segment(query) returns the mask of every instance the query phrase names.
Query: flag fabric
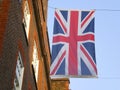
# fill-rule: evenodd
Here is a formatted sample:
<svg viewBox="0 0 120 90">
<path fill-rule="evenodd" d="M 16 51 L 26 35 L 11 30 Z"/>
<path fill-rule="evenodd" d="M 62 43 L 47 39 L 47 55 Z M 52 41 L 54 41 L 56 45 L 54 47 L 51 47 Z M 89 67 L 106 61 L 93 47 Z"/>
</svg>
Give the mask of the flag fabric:
<svg viewBox="0 0 120 90">
<path fill-rule="evenodd" d="M 88 11 L 76 10 L 62 10 L 56 9 L 55 12 L 54 27 L 53 34 L 52 53 L 52 57 L 50 71 L 50 75 L 53 76 L 63 76 L 68 77 L 72 76 L 79 77 L 85 76 L 85 77 L 89 76 L 90 77 L 96 77 L 97 75 L 96 60 L 95 56 L 95 52 L 94 33 L 94 12 L 96 11 L 92 10 Z"/>
</svg>

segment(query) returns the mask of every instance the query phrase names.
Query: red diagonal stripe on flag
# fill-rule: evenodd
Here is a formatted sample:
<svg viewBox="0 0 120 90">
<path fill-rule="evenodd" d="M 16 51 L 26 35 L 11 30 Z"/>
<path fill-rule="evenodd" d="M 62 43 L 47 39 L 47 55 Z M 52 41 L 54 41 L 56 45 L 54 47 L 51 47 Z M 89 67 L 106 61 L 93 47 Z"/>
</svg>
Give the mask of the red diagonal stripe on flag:
<svg viewBox="0 0 120 90">
<path fill-rule="evenodd" d="M 87 52 L 83 47 L 81 44 L 80 47 L 81 50 L 87 58 L 87 61 L 88 59 L 90 63 L 94 69 L 94 70 L 96 73 L 97 75 L 97 69 L 95 64 L 91 57 L 89 56 Z"/>
<path fill-rule="evenodd" d="M 88 15 L 82 22 L 81 25 L 81 29 L 84 25 L 88 20 L 88 18 L 89 20 L 92 15 L 93 15 L 94 11 L 91 11 Z"/>
<path fill-rule="evenodd" d="M 56 71 L 60 65 L 60 64 L 65 56 L 66 52 L 67 51 L 64 51 L 57 63 L 54 68 L 51 72 L 51 73 L 49 74 L 54 75 Z"/>
<path fill-rule="evenodd" d="M 67 33 L 67 29 L 60 17 L 56 11 L 55 14 L 57 20 L 62 27 L 65 32 L 66 33 Z"/>
</svg>

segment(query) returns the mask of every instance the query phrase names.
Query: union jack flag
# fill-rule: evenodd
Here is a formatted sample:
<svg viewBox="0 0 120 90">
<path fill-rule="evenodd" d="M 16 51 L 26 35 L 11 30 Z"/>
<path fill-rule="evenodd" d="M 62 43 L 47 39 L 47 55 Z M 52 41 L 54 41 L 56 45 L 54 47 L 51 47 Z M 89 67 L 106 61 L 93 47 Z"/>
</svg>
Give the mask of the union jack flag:
<svg viewBox="0 0 120 90">
<path fill-rule="evenodd" d="M 87 11 L 69 10 L 62 10 L 56 9 L 55 12 L 54 27 L 53 34 L 52 53 L 52 57 L 50 71 L 50 75 L 52 76 L 56 75 L 73 76 L 97 76 L 96 60 L 95 56 L 95 52 L 94 35 L 94 10 Z"/>
</svg>

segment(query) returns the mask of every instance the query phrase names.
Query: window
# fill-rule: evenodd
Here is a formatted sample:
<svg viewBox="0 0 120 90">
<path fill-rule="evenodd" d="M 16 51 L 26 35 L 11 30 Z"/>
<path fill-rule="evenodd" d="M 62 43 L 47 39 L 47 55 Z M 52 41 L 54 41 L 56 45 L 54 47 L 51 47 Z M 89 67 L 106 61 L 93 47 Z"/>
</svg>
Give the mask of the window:
<svg viewBox="0 0 120 90">
<path fill-rule="evenodd" d="M 12 90 L 21 90 L 22 86 L 23 76 L 24 72 L 24 68 L 21 56 L 20 52 L 18 52 L 18 54 L 16 66 L 16 74 L 14 80 L 14 89 Z"/>
<path fill-rule="evenodd" d="M 37 82 L 38 74 L 39 62 L 38 57 L 38 53 L 36 43 L 34 40 L 33 53 L 33 59 L 32 64 L 34 69 L 36 82 Z"/>
<path fill-rule="evenodd" d="M 30 15 L 29 6 L 27 1 L 25 1 L 24 6 L 24 12 L 23 10 L 24 16 L 23 21 L 26 33 L 28 39 L 29 31 L 30 19 Z"/>
</svg>

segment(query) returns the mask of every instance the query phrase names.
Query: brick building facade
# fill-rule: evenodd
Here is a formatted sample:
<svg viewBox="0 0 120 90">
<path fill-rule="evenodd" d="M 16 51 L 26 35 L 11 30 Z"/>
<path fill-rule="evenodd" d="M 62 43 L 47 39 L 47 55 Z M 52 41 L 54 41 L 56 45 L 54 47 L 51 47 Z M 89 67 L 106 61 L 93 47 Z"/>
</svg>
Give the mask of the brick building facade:
<svg viewBox="0 0 120 90">
<path fill-rule="evenodd" d="M 0 3 L 0 44 L 1 42 L 0 47 L 0 90 L 13 90 L 16 88 L 18 88 L 24 90 L 36 90 L 36 84 L 35 86 L 33 75 L 30 68 L 31 67 L 30 65 L 28 51 L 28 45 L 26 41 L 26 37 L 25 32 L 23 28 L 22 22 L 22 18 L 21 5 L 18 0 L 1 0 Z"/>
<path fill-rule="evenodd" d="M 69 86 L 70 82 L 68 78 L 53 78 L 51 81 L 51 89 L 54 90 L 69 90 Z"/>
<path fill-rule="evenodd" d="M 29 1 L 24 1 L 22 6 L 23 16 L 23 22 L 25 29 L 26 33 L 29 46 L 29 54 L 30 62 L 33 68 L 33 70 L 35 73 L 35 78 L 38 90 L 50 90 L 50 80 L 49 76 L 50 64 L 50 52 L 48 40 L 47 29 L 46 23 L 47 19 L 47 0 L 27 0 Z"/>
<path fill-rule="evenodd" d="M 50 54 L 48 40 L 46 24 L 47 12 L 47 0 L 0 0 L 0 90 L 50 90 L 50 81 L 49 74 L 50 58 Z"/>
<path fill-rule="evenodd" d="M 64 79 L 60 80 L 54 79 L 51 80 L 49 75 L 50 65 L 50 52 L 48 40 L 47 23 L 47 5 L 48 1 L 46 0 L 0 0 L 0 90 L 59 90 L 57 87 L 62 86 L 66 87 L 66 89 L 62 89 L 62 87 L 60 90 L 68 90 L 69 85 L 69 81 L 68 79 Z"/>
</svg>

